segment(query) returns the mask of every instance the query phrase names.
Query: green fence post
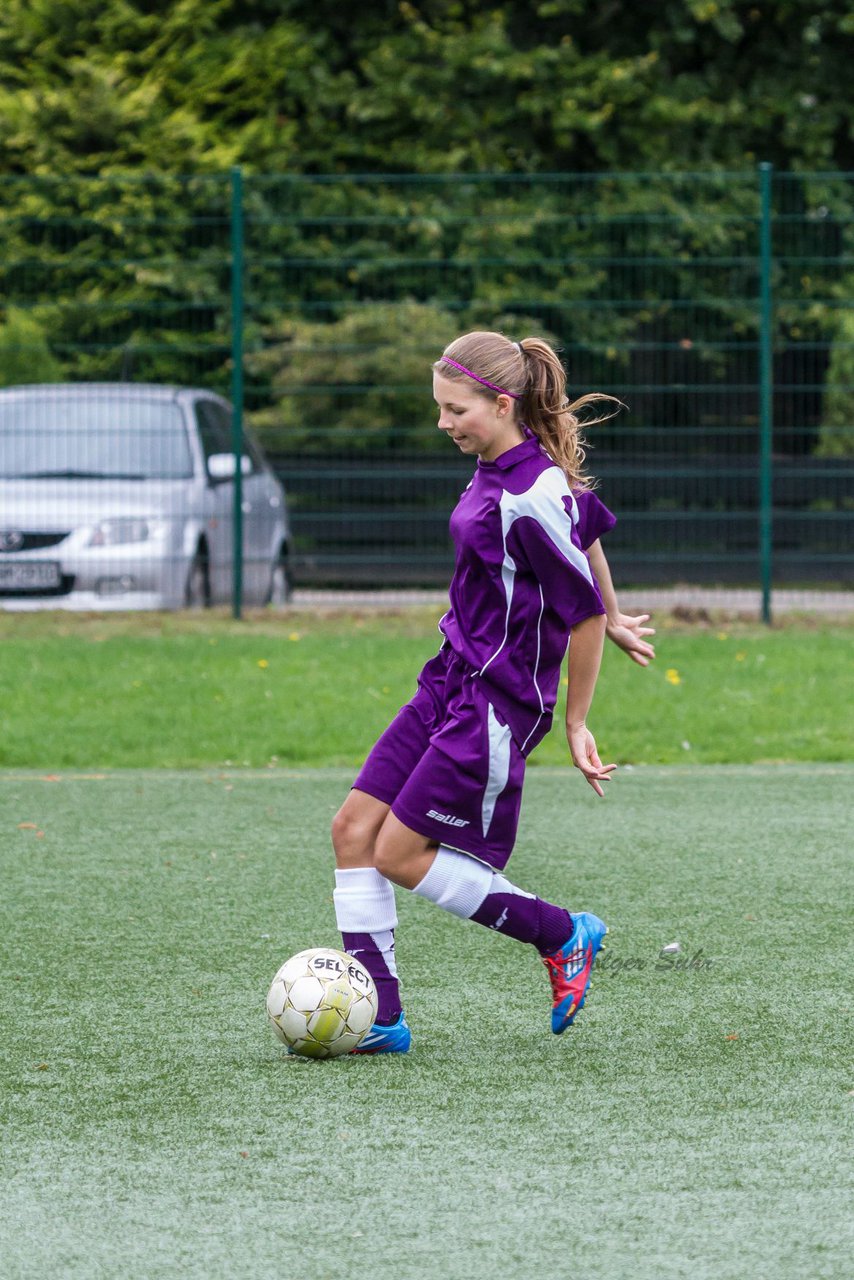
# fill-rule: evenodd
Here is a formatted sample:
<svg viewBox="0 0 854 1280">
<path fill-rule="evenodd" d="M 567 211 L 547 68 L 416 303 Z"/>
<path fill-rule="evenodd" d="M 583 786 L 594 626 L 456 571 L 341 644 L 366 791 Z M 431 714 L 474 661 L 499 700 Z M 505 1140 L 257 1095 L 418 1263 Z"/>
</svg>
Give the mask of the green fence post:
<svg viewBox="0 0 854 1280">
<path fill-rule="evenodd" d="M 243 497 L 242 473 L 243 433 L 243 247 L 244 241 L 242 171 L 240 167 L 232 167 L 231 172 L 231 351 L 232 368 L 231 393 L 233 410 L 232 421 L 232 445 L 235 462 L 233 515 L 233 539 L 232 612 L 235 619 L 241 618 L 243 586 Z"/>
<path fill-rule="evenodd" d="M 772 196 L 773 164 L 764 162 L 759 165 L 761 211 L 760 216 L 760 300 L 759 355 L 760 458 L 759 493 L 759 543 L 763 622 L 771 623 L 772 564 L 773 554 L 773 497 L 772 474 L 773 422 L 773 308 L 771 275 L 772 267 Z"/>
</svg>

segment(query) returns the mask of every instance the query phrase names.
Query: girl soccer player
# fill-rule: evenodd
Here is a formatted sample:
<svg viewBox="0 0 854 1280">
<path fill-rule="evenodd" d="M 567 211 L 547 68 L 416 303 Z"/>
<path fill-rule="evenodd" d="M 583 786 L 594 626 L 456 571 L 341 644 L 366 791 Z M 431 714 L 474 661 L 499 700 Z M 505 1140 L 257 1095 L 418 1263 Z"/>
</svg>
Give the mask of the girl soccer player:
<svg viewBox="0 0 854 1280">
<path fill-rule="evenodd" d="M 589 403 L 614 398 L 590 394 L 568 405 L 563 367 L 551 346 L 536 337 L 513 343 L 498 332 L 472 332 L 453 341 L 433 367 L 439 427 L 463 453 L 477 458 L 475 473 L 450 519 L 456 554 L 449 609 L 439 623 L 444 642 L 418 677 L 418 689 L 373 748 L 334 821 L 332 833 L 337 865 L 334 904 L 345 951 L 358 957 L 375 980 L 379 999 L 377 1020 L 358 1053 L 405 1053 L 412 1038 L 401 1004 L 394 954 L 395 883 L 453 913 L 537 947 L 552 983 L 552 1032 L 564 1032 L 581 1010 L 607 926 L 591 912 L 571 913 L 518 888 L 502 874 L 516 837 L 526 757 L 550 729 L 564 655 L 569 641 L 566 731 L 573 762 L 599 797 L 616 765 L 602 763 L 587 723 L 606 633 L 642 666 L 654 656 L 646 616 L 621 615 L 599 539 L 616 521 L 588 486 L 576 411 Z"/>
</svg>

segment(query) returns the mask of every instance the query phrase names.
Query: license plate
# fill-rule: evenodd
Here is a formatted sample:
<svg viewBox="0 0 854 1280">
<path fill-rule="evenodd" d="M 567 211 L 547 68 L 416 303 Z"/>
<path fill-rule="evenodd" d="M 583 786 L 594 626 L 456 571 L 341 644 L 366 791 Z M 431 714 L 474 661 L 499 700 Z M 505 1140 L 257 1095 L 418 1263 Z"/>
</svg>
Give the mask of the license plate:
<svg viewBox="0 0 854 1280">
<path fill-rule="evenodd" d="M 60 586 L 61 581 L 60 566 L 58 562 L 18 562 L 0 561 L 0 590 L 8 591 L 12 590 L 31 591 L 51 589 Z"/>
</svg>

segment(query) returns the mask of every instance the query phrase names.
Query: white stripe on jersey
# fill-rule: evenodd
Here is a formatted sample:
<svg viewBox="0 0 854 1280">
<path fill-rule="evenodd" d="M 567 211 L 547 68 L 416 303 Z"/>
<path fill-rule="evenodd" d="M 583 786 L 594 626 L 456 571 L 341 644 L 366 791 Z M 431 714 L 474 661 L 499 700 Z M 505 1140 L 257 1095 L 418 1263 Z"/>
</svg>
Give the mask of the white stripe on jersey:
<svg viewBox="0 0 854 1280">
<path fill-rule="evenodd" d="M 555 465 L 542 472 L 528 491 L 517 495 L 504 491 L 500 502 L 502 513 L 502 531 L 506 547 L 507 533 L 516 519 L 525 516 L 535 519 L 570 563 L 592 584 L 593 578 L 587 557 L 571 540 L 571 530 L 578 522 L 579 516 L 577 504 L 563 472 Z M 569 514 L 565 503 L 567 498 L 571 499 Z"/>
<path fill-rule="evenodd" d="M 592 584 L 593 578 L 587 557 L 572 541 L 571 530 L 578 522 L 578 507 L 564 474 L 556 465 L 542 472 L 528 490 L 520 494 L 513 494 L 506 490 L 502 494 L 500 501 L 504 555 L 501 574 L 505 592 L 506 606 L 504 635 L 501 643 L 480 670 L 481 676 L 503 649 L 507 641 L 516 569 L 516 564 L 507 548 L 508 534 L 516 520 L 522 517 L 530 517 L 536 521 L 567 560 Z M 538 662 L 540 647 L 540 629 L 544 607 L 541 588 L 541 609 L 537 625 Z M 534 681 L 542 708 L 542 701 L 534 670 Z M 569 514 L 564 501 L 568 496 L 571 505 Z"/>
<path fill-rule="evenodd" d="M 537 622 L 537 652 L 533 675 L 533 682 L 538 698 L 540 709 L 540 713 L 532 729 L 522 745 L 521 750 L 524 751 L 530 738 L 538 727 L 545 710 L 542 694 L 538 681 L 539 664 L 541 651 L 541 625 L 544 609 L 544 593 L 540 584 L 540 610 Z"/>
<path fill-rule="evenodd" d="M 505 788 L 509 777 L 511 736 L 510 728 L 499 723 L 492 704 L 488 703 L 487 722 L 488 728 L 489 762 L 488 778 L 482 803 L 482 826 L 484 838 L 487 837 L 498 799 Z"/>
</svg>

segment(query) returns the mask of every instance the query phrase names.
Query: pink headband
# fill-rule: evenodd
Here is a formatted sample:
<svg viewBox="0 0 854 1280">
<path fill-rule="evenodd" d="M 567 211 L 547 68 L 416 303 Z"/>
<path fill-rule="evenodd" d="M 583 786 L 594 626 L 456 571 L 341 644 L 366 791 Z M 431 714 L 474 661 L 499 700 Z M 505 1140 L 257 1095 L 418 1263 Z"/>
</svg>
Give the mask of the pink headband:
<svg viewBox="0 0 854 1280">
<path fill-rule="evenodd" d="M 480 377 L 464 366 L 444 355 L 439 360 L 448 363 L 477 382 L 500 394 L 504 394 L 509 396 L 514 399 L 521 399 L 521 396 L 506 389 L 498 386 L 485 379 Z"/>
</svg>

